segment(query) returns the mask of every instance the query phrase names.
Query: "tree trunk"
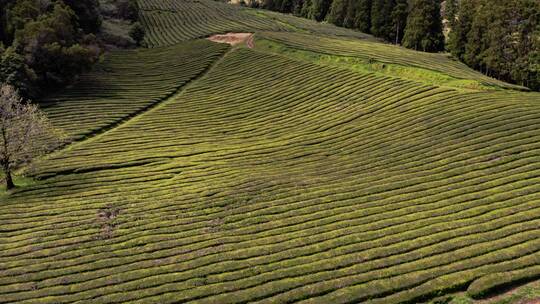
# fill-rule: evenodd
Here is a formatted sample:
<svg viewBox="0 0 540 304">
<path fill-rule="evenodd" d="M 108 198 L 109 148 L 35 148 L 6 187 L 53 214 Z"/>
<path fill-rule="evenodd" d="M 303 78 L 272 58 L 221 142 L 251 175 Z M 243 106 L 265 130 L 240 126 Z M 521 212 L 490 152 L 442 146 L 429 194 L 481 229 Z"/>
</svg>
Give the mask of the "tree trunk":
<svg viewBox="0 0 540 304">
<path fill-rule="evenodd" d="M 9 165 L 5 165 L 4 168 L 5 177 L 6 185 L 6 190 L 10 190 L 14 188 L 15 188 L 15 183 L 14 185 L 13 180 L 11 175 L 11 171 L 9 167 Z"/>
<path fill-rule="evenodd" d="M 398 45 L 399 41 L 399 38 L 400 26 L 398 21 L 396 28 L 397 28 L 396 31 L 396 36 L 395 45 Z"/>
</svg>

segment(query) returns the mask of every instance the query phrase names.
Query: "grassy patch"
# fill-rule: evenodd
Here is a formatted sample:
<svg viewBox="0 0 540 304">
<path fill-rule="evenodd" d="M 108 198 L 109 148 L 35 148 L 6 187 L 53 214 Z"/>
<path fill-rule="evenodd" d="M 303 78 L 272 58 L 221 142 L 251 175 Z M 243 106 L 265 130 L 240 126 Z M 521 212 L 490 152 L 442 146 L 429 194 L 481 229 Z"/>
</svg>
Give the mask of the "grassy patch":
<svg viewBox="0 0 540 304">
<path fill-rule="evenodd" d="M 420 82 L 425 84 L 456 88 L 466 90 L 491 90 L 497 87 L 486 86 L 475 80 L 467 79 L 459 79 L 440 72 L 436 71 L 397 64 L 384 63 L 373 59 L 366 59 L 355 57 L 332 55 L 323 54 L 291 48 L 275 42 L 263 39 L 258 39 L 256 43 L 256 48 L 260 50 L 281 54 L 296 59 L 312 62 L 318 64 L 343 68 L 356 72 L 367 73 L 375 73 L 379 75 L 386 75 Z"/>
<path fill-rule="evenodd" d="M 424 53 L 385 43 L 378 42 L 368 38 L 364 39 L 357 39 L 338 37 L 334 35 L 309 35 L 298 33 L 268 32 L 259 33 L 258 37 L 278 43 L 290 48 L 302 51 L 308 51 L 326 55 L 350 57 L 365 60 L 369 63 L 373 61 L 394 65 L 399 65 L 405 67 L 417 68 L 444 74 L 457 79 L 468 79 L 476 81 L 484 85 L 507 89 L 520 90 L 527 90 L 526 88 L 506 83 L 489 77 L 471 69 L 462 63 L 451 58 L 448 54 L 438 53 Z M 425 72 L 421 72 L 422 76 L 424 77 Z"/>
<path fill-rule="evenodd" d="M 37 183 L 34 179 L 22 176 L 18 176 L 14 175 L 13 180 L 17 188 L 23 188 L 34 185 Z M 6 198 L 9 194 L 9 193 L 10 192 L 6 191 L 5 185 L 4 174 L 0 172 L 0 199 Z"/>
</svg>

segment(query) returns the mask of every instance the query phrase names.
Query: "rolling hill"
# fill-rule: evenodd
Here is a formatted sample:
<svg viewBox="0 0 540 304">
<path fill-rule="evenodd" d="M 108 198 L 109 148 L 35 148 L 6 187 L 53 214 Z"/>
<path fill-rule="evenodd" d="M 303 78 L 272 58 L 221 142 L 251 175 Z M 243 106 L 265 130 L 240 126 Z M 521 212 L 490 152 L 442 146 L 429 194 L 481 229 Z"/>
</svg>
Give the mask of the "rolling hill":
<svg viewBox="0 0 540 304">
<path fill-rule="evenodd" d="M 102 64 L 73 87 L 41 101 L 54 124 L 67 130 L 75 142 L 43 159 L 24 171 L 36 181 L 0 198 L 0 303 L 413 303 L 450 299 L 460 292 L 479 299 L 500 288 L 540 279 L 540 138 L 540 95 L 484 76 L 441 54 L 429 55 L 381 43 L 369 35 L 270 12 L 248 9 L 206 0 L 141 1 L 143 23 L 147 29 L 149 49 L 112 52 Z M 231 32 L 255 32 L 254 48 L 214 43 L 200 38 Z M 385 69 L 373 70 L 373 64 L 385 64 Z"/>
</svg>

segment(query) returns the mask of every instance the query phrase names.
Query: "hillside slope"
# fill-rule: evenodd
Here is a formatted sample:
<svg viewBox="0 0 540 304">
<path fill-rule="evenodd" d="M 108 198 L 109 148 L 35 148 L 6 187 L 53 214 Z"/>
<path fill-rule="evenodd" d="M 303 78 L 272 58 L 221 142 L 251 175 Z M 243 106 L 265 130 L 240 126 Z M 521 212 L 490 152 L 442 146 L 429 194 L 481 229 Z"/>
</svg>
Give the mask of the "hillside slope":
<svg viewBox="0 0 540 304">
<path fill-rule="evenodd" d="M 170 45 L 187 40 L 205 37 L 218 33 L 237 32 L 270 31 L 299 32 L 327 34 L 375 40 L 372 36 L 355 31 L 345 29 L 328 24 L 321 24 L 310 20 L 288 16 L 267 11 L 254 10 L 237 6 L 229 5 L 211 0 L 188 0 L 184 1 L 172 0 L 163 1 L 159 0 L 140 0 L 142 22 L 147 31 L 146 42 L 150 47 L 158 47 Z"/>
<path fill-rule="evenodd" d="M 423 53 L 397 46 L 383 43 L 378 43 L 371 40 L 322 36 L 310 34 L 296 33 L 263 32 L 257 35 L 262 39 L 267 40 L 281 44 L 293 50 L 314 52 L 320 54 L 362 59 L 369 62 L 379 62 L 385 64 L 394 64 L 406 67 L 413 67 L 436 72 L 442 75 L 446 75 L 455 79 L 468 80 L 473 80 L 487 86 L 509 89 L 526 90 L 526 88 L 516 85 L 509 84 L 493 78 L 484 75 L 468 67 L 464 64 L 456 60 L 451 59 L 448 54 L 432 53 Z"/>
<path fill-rule="evenodd" d="M 63 126 L 79 141 L 40 160 L 26 171 L 36 182 L 1 197 L 3 210 L 0 214 L 0 303 L 415 303 L 462 291 L 477 298 L 498 287 L 540 278 L 540 117 L 540 94 L 504 89 L 505 83 L 472 91 L 426 84 L 402 78 L 318 64 L 264 48 L 231 47 L 202 40 L 189 40 L 190 36 L 155 41 L 155 48 L 111 55 L 102 68 L 86 76 L 76 86 L 53 98 L 58 102 L 45 108 L 56 125 Z M 403 64 L 436 66 L 439 72 L 475 79 L 479 76 L 445 62 L 413 52 L 405 63 L 390 46 L 370 42 L 378 49 L 369 54 Z M 313 42 L 306 46 L 307 33 L 279 33 L 259 32 L 256 37 L 276 37 L 302 50 L 329 49 L 326 39 L 348 46 L 363 44 L 348 37 L 313 35 Z M 190 2 L 172 0 L 160 2 L 164 10 L 191 9 Z M 182 33 L 206 23 L 193 21 L 175 24 L 170 33 Z M 215 11 L 235 21 L 241 10 L 216 4 Z M 339 47 L 336 51 L 362 53 L 352 47 Z M 78 106 L 89 101 L 97 102 L 86 108 Z M 223 29 L 209 28 L 206 33 L 219 32 Z M 212 16 L 202 9 L 200 18 Z"/>
<path fill-rule="evenodd" d="M 167 98 L 178 91 L 182 86 L 202 73 L 228 48 L 223 45 L 219 45 L 204 41 L 194 41 L 160 49 L 144 50 L 118 50 L 108 55 L 106 61 L 96 67 L 93 72 L 82 75 L 78 83 L 73 87 L 56 94 L 40 100 L 40 104 L 55 126 L 65 130 L 73 140 L 78 140 L 92 134 L 113 126 L 128 118 L 137 114 Z"/>
<path fill-rule="evenodd" d="M 343 72 L 248 50 L 235 50 L 206 77 L 188 88 L 185 92 L 135 120 L 51 158 L 35 173 L 49 178 L 30 189 L 13 194 L 0 219 L 11 228 L 3 233 L 2 262 L 4 266 L 0 302 L 12 302 L 49 295 L 47 302 L 56 303 L 87 299 L 102 303 L 132 300 L 160 303 L 182 300 L 217 303 L 232 303 L 264 299 L 274 302 L 308 299 L 326 304 L 368 300 L 398 303 L 457 286 L 462 288 L 486 274 L 538 266 L 540 245 L 538 241 L 539 207 L 538 166 L 532 161 L 539 156 L 536 125 L 540 117 L 537 94 L 528 103 L 508 99 L 508 93 L 465 94 L 389 78 Z M 109 219 L 100 218 L 105 209 L 115 215 Z M 24 288 L 38 280 L 38 290 Z M 320 84 L 332 80 L 332 85 L 321 88 Z"/>
</svg>

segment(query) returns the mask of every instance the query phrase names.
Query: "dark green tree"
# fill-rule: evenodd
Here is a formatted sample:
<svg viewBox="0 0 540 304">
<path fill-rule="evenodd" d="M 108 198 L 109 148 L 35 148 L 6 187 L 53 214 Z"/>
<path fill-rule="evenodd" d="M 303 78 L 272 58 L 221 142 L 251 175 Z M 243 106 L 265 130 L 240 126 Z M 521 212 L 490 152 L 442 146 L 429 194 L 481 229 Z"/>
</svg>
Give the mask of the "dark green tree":
<svg viewBox="0 0 540 304">
<path fill-rule="evenodd" d="M 6 30 L 5 32 L 6 26 L 6 20 L 7 4 L 8 4 L 7 0 L 0 0 L 0 43 L 5 44 L 7 43 L 6 38 Z"/>
<path fill-rule="evenodd" d="M 408 15 L 408 0 L 396 0 L 396 4 L 392 12 L 392 22 L 394 29 L 394 38 L 395 44 L 401 43 L 403 37 Z"/>
<path fill-rule="evenodd" d="M 274 2 L 274 0 L 264 0 L 263 4 L 263 8 L 270 10 L 276 10 L 276 6 Z"/>
<path fill-rule="evenodd" d="M 412 0 L 411 10 L 408 16 L 403 39 L 403 46 L 413 49 L 429 52 L 436 52 L 444 50 L 444 37 L 442 31 L 442 22 L 440 12 L 440 4 L 438 1 L 430 0 Z"/>
<path fill-rule="evenodd" d="M 281 3 L 281 5 L 279 11 L 283 13 L 292 13 L 293 11 L 294 5 L 294 1 L 292 0 L 282 0 Z"/>
<path fill-rule="evenodd" d="M 28 22 L 36 20 L 41 13 L 40 9 L 35 0 L 22 0 L 17 2 L 6 3 L 5 20 L 5 30 L 3 30 L 5 37 L 5 41 L 7 44 L 11 44 L 14 38 L 16 31 L 22 29 Z"/>
<path fill-rule="evenodd" d="M 327 17 L 327 21 L 338 26 L 342 26 L 344 25 L 344 21 L 347 15 L 348 10 L 352 9 L 348 7 L 348 4 L 349 0 L 333 0 L 330 10 Z"/>
<path fill-rule="evenodd" d="M 467 36 L 471 29 L 476 9 L 476 1 L 470 0 L 463 0 L 459 2 L 457 11 L 457 15 L 454 24 L 451 28 L 449 36 L 448 47 L 453 56 L 463 61 L 464 59 L 465 51 L 467 43 Z"/>
<path fill-rule="evenodd" d="M 481 0 L 475 15 L 471 30 L 468 36 L 465 58 L 468 64 L 479 69 L 488 75 L 506 81 L 535 87 L 535 78 L 537 78 L 538 62 L 534 54 L 540 52 L 538 45 L 538 38 L 540 14 L 540 3 L 530 0 Z"/>
<path fill-rule="evenodd" d="M 142 25 L 138 22 L 135 22 L 129 32 L 130 37 L 136 42 L 136 44 L 140 46 L 144 39 L 145 35 L 145 30 Z"/>
<path fill-rule="evenodd" d="M 139 8 L 138 4 L 136 0 L 117 0 L 116 5 L 118 12 L 118 13 L 117 17 L 134 22 L 138 21 L 139 15 Z"/>
<path fill-rule="evenodd" d="M 302 17 L 310 19 L 313 19 L 311 13 L 312 15 L 312 8 L 313 4 L 312 0 L 304 0 L 302 6 L 300 14 L 301 16 Z"/>
<path fill-rule="evenodd" d="M 475 4 L 474 11 L 469 31 L 466 36 L 463 59 L 467 65 L 484 73 L 487 73 L 487 68 L 484 63 L 485 50 L 489 47 L 489 40 L 486 31 L 492 19 L 488 14 L 484 13 L 484 10 L 489 13 L 491 5 L 483 2 L 485 1 L 479 1 Z"/>
<path fill-rule="evenodd" d="M 331 2 L 331 0 L 312 0 L 312 3 L 310 15 L 311 19 L 313 19 L 317 21 L 323 21 L 326 17 L 330 8 Z"/>
<path fill-rule="evenodd" d="M 510 20 L 519 14 L 519 8 L 507 5 L 506 1 L 497 0 L 484 3 L 484 7 L 476 13 L 476 18 L 484 22 L 473 22 L 473 32 L 483 30 L 483 40 L 481 46 L 483 46 L 477 57 L 480 64 L 485 67 L 485 74 L 509 81 L 510 80 L 513 67 L 517 60 L 517 48 L 520 38 L 511 34 L 518 31 L 518 25 Z M 519 17 L 514 21 L 519 21 Z M 511 0 L 507 2 L 515 2 Z M 474 28 L 478 26 L 481 28 Z"/>
<path fill-rule="evenodd" d="M 538 87 L 539 54 L 540 12 L 540 2 L 533 0 L 461 0 L 454 27 L 450 34 L 449 49 L 454 56 L 465 62 L 469 66 L 495 78 L 528 86 L 534 89 Z"/>
<path fill-rule="evenodd" d="M 35 81 L 37 77 L 34 72 L 27 64 L 24 57 L 16 52 L 14 47 L 9 47 L 0 55 L 0 83 L 4 83 L 12 86 L 18 89 L 20 94 L 25 97 L 31 96 L 36 93 L 31 84 Z"/>
<path fill-rule="evenodd" d="M 533 49 L 536 50 L 528 53 L 527 57 L 523 57 L 521 60 L 525 62 L 523 65 L 527 66 L 527 70 L 528 72 L 525 78 L 524 85 L 535 91 L 540 91 L 540 50 L 540 39 L 536 39 L 533 44 Z M 538 29 L 533 35 L 540 38 L 540 29 Z"/>
<path fill-rule="evenodd" d="M 98 0 L 0 0 L 0 48 L 7 48 L 0 52 L 0 81 L 7 83 L 16 87 L 22 95 L 28 98 L 73 81 L 79 73 L 87 70 L 98 60 L 101 48 L 94 35 L 83 33 L 92 31 L 97 33 L 101 21 Z M 81 26 L 85 27 L 84 31 Z"/>
<path fill-rule="evenodd" d="M 27 23 L 23 29 L 17 31 L 15 42 L 29 67 L 35 72 L 38 86 L 44 88 L 54 88 L 69 83 L 80 73 L 88 70 L 98 60 L 100 53 L 99 47 L 94 43 L 95 39 L 89 36 L 82 39 L 79 35 L 79 30 L 76 16 L 70 8 L 61 2 L 57 2 L 51 12 L 40 16 L 37 20 Z M 79 41 L 88 45 L 80 45 Z"/>
<path fill-rule="evenodd" d="M 516 30 L 519 34 L 519 43 L 516 44 L 517 58 L 512 73 L 512 77 L 515 81 L 536 91 L 540 91 L 540 2 L 533 0 L 520 0 L 517 7 L 520 7 L 518 22 L 513 21 L 512 23 L 517 26 Z"/>
<path fill-rule="evenodd" d="M 294 2 L 292 12 L 295 16 L 301 17 L 302 15 L 302 11 L 304 0 L 294 0 Z"/>
<path fill-rule="evenodd" d="M 101 27 L 102 19 L 100 12 L 100 5 L 98 0 L 63 0 L 63 2 L 69 6 L 75 13 L 78 19 L 78 22 L 82 30 L 86 33 L 97 33 Z"/>
<path fill-rule="evenodd" d="M 372 5 L 371 0 L 353 0 L 353 6 L 355 11 L 354 24 L 354 28 L 366 33 L 370 33 L 371 27 L 371 9 Z"/>
<path fill-rule="evenodd" d="M 395 4 L 395 0 L 372 0 L 371 19 L 371 33 L 376 36 L 389 40 L 394 36 L 393 33 L 394 33 L 392 21 L 392 12 L 394 8 Z"/>
<path fill-rule="evenodd" d="M 458 11 L 459 7 L 459 1 L 457 0 L 446 0 L 445 5 L 445 16 L 444 16 L 448 21 L 450 28 L 454 27 L 457 20 Z"/>
<path fill-rule="evenodd" d="M 356 12 L 356 7 L 354 6 L 355 0 L 346 0 L 347 2 L 347 10 L 346 10 L 343 22 L 343 26 L 347 28 L 355 28 Z"/>
</svg>

